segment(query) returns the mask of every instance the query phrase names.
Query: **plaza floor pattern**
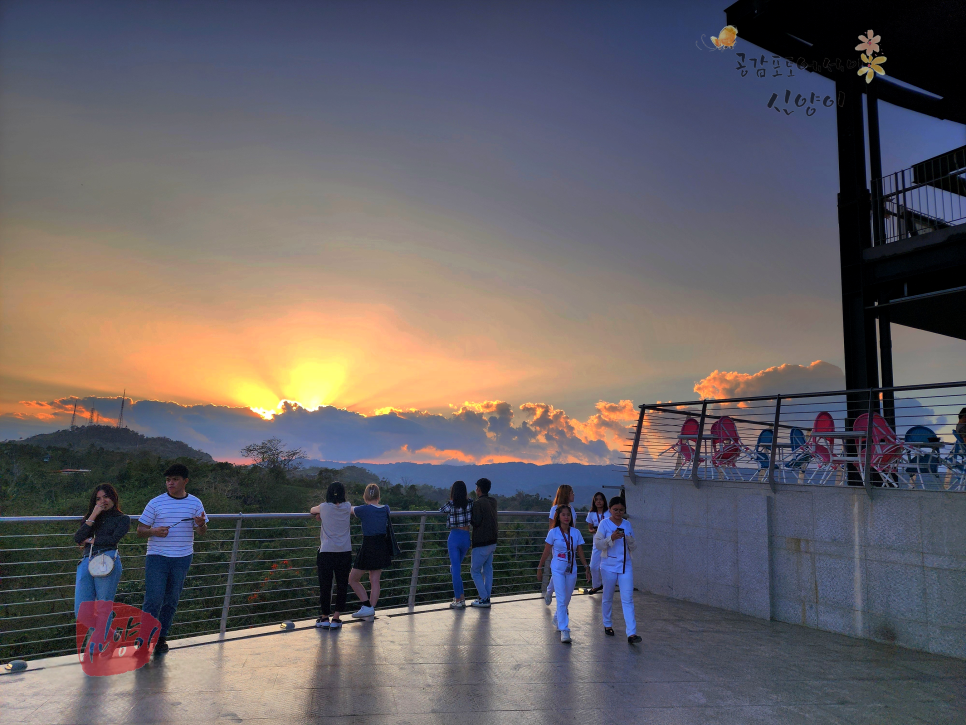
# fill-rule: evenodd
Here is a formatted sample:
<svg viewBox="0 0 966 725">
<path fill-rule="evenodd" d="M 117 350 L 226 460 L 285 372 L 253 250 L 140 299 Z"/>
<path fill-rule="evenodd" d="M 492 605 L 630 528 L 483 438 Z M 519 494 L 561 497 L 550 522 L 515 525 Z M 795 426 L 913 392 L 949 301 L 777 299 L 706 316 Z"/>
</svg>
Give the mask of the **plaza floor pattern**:
<svg viewBox="0 0 966 725">
<path fill-rule="evenodd" d="M 786 725 L 801 723 L 966 723 L 966 661 L 936 656 L 639 593 L 636 598 L 641 645 L 629 646 L 615 600 L 615 637 L 603 636 L 599 596 L 576 595 L 571 606 L 573 644 L 562 645 L 550 622 L 553 610 L 536 597 L 495 602 L 491 610 L 423 608 L 411 617 L 402 610 L 384 612 L 373 622 L 347 624 L 341 631 L 317 630 L 304 621 L 291 633 L 272 628 L 240 631 L 224 642 L 208 637 L 173 641 L 171 651 L 136 672 L 108 677 L 87 677 L 71 657 L 33 662 L 27 672 L 0 676 L 0 720 L 4 723 L 333 723 L 439 725 L 578 723 L 779 723 Z"/>
</svg>

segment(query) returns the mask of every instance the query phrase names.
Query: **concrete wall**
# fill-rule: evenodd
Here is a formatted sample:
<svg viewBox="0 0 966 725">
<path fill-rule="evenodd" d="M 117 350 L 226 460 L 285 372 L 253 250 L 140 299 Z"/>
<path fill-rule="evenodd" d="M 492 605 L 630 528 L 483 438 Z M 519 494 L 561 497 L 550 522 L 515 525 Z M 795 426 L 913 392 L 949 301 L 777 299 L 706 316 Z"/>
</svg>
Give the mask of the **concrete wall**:
<svg viewBox="0 0 966 725">
<path fill-rule="evenodd" d="M 636 586 L 642 590 L 749 614 L 966 659 L 966 495 L 959 493 L 875 489 L 871 499 L 863 488 L 826 486 L 780 485 L 775 495 L 766 484 L 702 480 L 698 489 L 690 480 L 642 478 L 626 485 L 626 495 L 639 543 L 634 559 Z"/>
</svg>

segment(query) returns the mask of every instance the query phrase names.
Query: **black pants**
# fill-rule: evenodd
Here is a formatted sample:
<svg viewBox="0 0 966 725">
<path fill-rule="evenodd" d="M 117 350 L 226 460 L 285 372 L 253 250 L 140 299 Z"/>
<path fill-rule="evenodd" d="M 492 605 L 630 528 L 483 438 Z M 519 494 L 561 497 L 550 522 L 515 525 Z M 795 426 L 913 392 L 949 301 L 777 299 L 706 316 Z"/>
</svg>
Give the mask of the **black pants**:
<svg viewBox="0 0 966 725">
<path fill-rule="evenodd" d="M 341 613 L 345 611 L 348 588 L 348 579 L 352 564 L 352 551 L 344 552 L 317 552 L 317 564 L 320 593 L 319 604 L 321 617 L 329 617 L 331 610 L 331 593 L 333 573 L 335 577 L 336 593 L 336 603 L 335 610 Z"/>
</svg>

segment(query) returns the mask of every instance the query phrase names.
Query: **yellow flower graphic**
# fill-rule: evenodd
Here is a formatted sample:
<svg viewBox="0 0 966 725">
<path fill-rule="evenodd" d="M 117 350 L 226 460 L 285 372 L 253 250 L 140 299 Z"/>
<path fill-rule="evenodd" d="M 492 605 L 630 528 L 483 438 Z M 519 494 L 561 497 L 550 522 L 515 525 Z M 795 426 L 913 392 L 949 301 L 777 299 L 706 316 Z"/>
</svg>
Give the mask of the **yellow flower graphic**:
<svg viewBox="0 0 966 725">
<path fill-rule="evenodd" d="M 873 35 L 873 30 L 869 29 L 866 36 L 861 35 L 857 37 L 863 42 L 856 46 L 855 50 L 863 51 L 868 53 L 879 52 L 879 47 L 878 43 L 881 39 L 881 36 Z"/>
<path fill-rule="evenodd" d="M 886 56 L 882 56 L 871 58 L 863 52 L 860 57 L 866 65 L 857 71 L 860 76 L 865 75 L 865 79 L 867 84 L 871 82 L 875 74 L 886 75 L 885 71 L 881 66 L 886 60 Z"/>
</svg>

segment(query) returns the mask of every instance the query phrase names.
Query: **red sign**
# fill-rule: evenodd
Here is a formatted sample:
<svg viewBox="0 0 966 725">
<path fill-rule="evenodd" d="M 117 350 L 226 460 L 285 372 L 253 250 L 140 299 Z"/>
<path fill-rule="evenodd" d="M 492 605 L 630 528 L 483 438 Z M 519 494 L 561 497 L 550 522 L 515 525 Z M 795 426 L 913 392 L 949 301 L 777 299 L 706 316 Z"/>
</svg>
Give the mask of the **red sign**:
<svg viewBox="0 0 966 725">
<path fill-rule="evenodd" d="M 147 663 L 156 644 L 160 633 L 160 623 L 156 618 L 135 607 L 122 603 L 99 601 L 81 603 L 76 625 L 77 652 L 84 672 L 92 676 L 106 676 L 132 671 L 141 667 Z"/>
</svg>

